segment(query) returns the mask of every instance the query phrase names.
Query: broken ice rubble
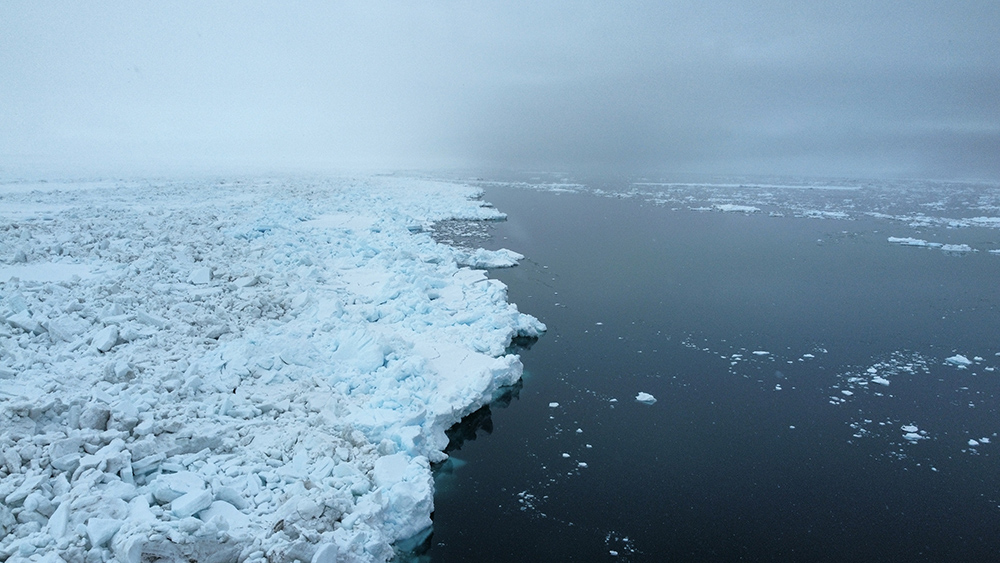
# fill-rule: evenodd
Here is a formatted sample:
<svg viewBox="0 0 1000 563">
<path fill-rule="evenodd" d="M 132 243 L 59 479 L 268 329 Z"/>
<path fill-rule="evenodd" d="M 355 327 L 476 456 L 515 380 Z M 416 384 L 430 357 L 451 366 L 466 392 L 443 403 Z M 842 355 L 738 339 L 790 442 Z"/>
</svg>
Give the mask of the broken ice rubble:
<svg viewBox="0 0 1000 563">
<path fill-rule="evenodd" d="M 0 194 L 0 344 L 0 560 L 9 561 L 308 561 L 384 561 L 393 556 L 393 543 L 426 532 L 434 505 L 430 464 L 445 459 L 446 429 L 521 376 L 520 360 L 505 350 L 514 335 L 539 336 L 545 326 L 507 302 L 505 285 L 461 264 L 488 267 L 516 264 L 517 253 L 458 250 L 408 227 L 449 219 L 495 220 L 501 213 L 477 201 L 474 188 L 431 181 L 379 178 L 300 183 L 260 181 L 224 183 L 91 183 L 75 188 L 69 200 L 59 191 L 0 190 Z"/>
</svg>

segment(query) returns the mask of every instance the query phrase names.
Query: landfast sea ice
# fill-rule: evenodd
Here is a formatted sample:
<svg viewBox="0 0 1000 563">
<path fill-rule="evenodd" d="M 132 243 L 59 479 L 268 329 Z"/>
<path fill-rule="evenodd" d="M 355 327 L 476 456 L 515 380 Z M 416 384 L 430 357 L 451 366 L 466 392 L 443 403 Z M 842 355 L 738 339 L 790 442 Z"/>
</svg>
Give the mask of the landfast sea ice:
<svg viewBox="0 0 1000 563">
<path fill-rule="evenodd" d="M 521 376 L 520 360 L 505 350 L 514 335 L 538 336 L 546 327 L 507 302 L 503 284 L 461 264 L 483 267 L 515 264 L 517 253 L 462 250 L 436 243 L 426 231 L 445 219 L 496 220 L 503 214 L 477 200 L 475 188 L 431 181 L 381 178 L 314 182 L 7 184 L 0 187 L 0 296 L 0 561 L 190 560 L 205 561 L 384 561 L 393 556 L 392 544 L 428 530 L 433 503 L 430 463 L 445 459 L 446 429 Z"/>
</svg>

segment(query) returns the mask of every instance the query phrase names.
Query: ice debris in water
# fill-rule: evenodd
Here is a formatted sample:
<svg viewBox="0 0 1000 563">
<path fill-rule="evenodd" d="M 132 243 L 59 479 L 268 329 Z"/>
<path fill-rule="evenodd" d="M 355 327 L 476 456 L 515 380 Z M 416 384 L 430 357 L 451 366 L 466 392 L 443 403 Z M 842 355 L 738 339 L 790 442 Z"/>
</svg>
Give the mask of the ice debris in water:
<svg viewBox="0 0 1000 563">
<path fill-rule="evenodd" d="M 0 280 L 0 561 L 312 561 L 385 561 L 393 557 L 393 544 L 428 532 L 434 503 L 430 463 L 445 460 L 446 429 L 521 377 L 520 358 L 505 351 L 514 336 L 539 336 L 545 326 L 507 302 L 505 285 L 461 264 L 489 267 L 513 264 L 520 256 L 510 251 L 468 251 L 441 244 L 411 227 L 446 220 L 494 220 L 503 214 L 477 200 L 478 189 L 440 182 L 383 177 L 294 183 L 275 181 L 69 184 L 40 193 L 0 186 L 0 217 L 8 227 L 0 237 L 0 270 L 17 273 Z"/>
<path fill-rule="evenodd" d="M 903 438 L 912 443 L 914 443 L 922 439 L 927 439 L 926 432 L 922 431 L 915 425 L 909 424 L 911 425 L 904 425 L 900 428 L 904 433 Z"/>
<path fill-rule="evenodd" d="M 952 356 L 946 359 L 945 362 L 960 368 L 964 368 L 967 366 L 972 364 L 972 361 L 967 358 L 966 356 L 958 354 L 959 355 Z"/>
<path fill-rule="evenodd" d="M 910 237 L 888 237 L 888 242 L 895 243 L 905 246 L 910 246 L 930 248 L 936 248 L 945 252 L 960 253 L 974 252 L 976 250 L 967 244 L 947 244 L 927 241 L 922 239 L 918 239 Z"/>
<path fill-rule="evenodd" d="M 634 399 L 638 402 L 650 405 L 654 404 L 657 400 L 654 396 L 648 393 L 644 392 L 639 392 Z"/>
</svg>

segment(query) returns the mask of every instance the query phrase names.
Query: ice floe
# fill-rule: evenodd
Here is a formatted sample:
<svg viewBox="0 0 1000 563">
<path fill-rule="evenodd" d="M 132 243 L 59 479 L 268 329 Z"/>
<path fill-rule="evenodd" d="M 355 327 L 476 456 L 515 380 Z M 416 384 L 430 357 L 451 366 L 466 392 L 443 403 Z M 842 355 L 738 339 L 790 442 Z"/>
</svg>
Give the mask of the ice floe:
<svg viewBox="0 0 1000 563">
<path fill-rule="evenodd" d="M 644 392 L 639 392 L 634 399 L 638 402 L 650 405 L 654 404 L 657 400 L 654 396 L 648 393 Z"/>
<path fill-rule="evenodd" d="M 955 355 L 945 359 L 945 363 L 961 368 L 964 368 L 974 363 L 965 356 L 960 354 Z"/>
<path fill-rule="evenodd" d="M 505 350 L 514 336 L 539 336 L 545 326 L 507 302 L 505 285 L 470 267 L 512 266 L 521 256 L 513 252 L 460 249 L 435 242 L 424 228 L 444 220 L 497 220 L 503 214 L 478 200 L 477 188 L 440 182 L 379 177 L 341 180 L 72 184 L 44 191 L 7 184 L 0 194 L 0 481 L 0 561 L 82 561 L 385 561 L 393 556 L 393 544 L 428 532 L 434 502 L 430 465 L 445 459 L 446 429 L 521 377 L 521 361 Z"/>
<path fill-rule="evenodd" d="M 918 239 L 910 237 L 888 237 L 888 242 L 895 243 L 905 246 L 910 246 L 940 249 L 945 252 L 956 253 L 963 253 L 976 252 L 973 248 L 967 244 L 950 244 L 931 242 L 922 239 Z"/>
</svg>

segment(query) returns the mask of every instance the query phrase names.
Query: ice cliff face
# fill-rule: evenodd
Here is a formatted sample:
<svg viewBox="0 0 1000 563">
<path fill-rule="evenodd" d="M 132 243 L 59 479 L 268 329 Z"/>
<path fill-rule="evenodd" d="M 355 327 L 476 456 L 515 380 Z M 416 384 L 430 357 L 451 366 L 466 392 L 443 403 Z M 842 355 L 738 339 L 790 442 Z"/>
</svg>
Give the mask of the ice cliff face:
<svg viewBox="0 0 1000 563">
<path fill-rule="evenodd" d="M 508 265 L 520 256 L 510 251 L 470 253 L 437 243 L 424 231 L 437 220 L 502 218 L 502 214 L 476 200 L 475 188 L 420 180 L 374 178 L 313 182 L 14 184 L 0 186 L 0 561 L 384 561 L 393 556 L 392 544 L 428 529 L 433 503 L 430 463 L 444 459 L 445 429 L 489 400 L 497 389 L 520 378 L 520 359 L 504 352 L 513 336 L 537 336 L 545 326 L 507 302 L 504 284 L 459 264 Z"/>
</svg>

